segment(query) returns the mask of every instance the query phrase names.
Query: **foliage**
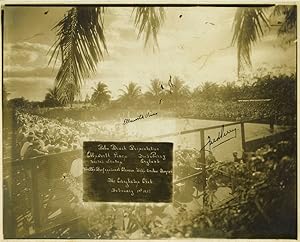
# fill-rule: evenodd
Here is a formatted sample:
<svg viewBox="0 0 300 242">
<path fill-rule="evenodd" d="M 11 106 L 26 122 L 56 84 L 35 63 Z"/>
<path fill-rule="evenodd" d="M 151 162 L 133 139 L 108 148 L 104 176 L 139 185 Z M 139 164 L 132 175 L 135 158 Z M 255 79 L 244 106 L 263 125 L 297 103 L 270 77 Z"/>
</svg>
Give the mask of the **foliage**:
<svg viewBox="0 0 300 242">
<path fill-rule="evenodd" d="M 91 103 L 97 105 L 101 105 L 108 104 L 110 100 L 111 96 L 110 95 L 110 91 L 108 89 L 107 85 L 101 82 L 99 82 L 96 87 L 97 88 L 93 88 L 94 92 L 91 97 Z"/>
<path fill-rule="evenodd" d="M 133 10 L 135 13 L 135 17 L 134 21 L 135 25 L 138 29 L 138 37 L 139 39 L 144 32 L 144 36 L 145 46 L 146 46 L 149 40 L 149 37 L 152 36 L 153 38 L 154 44 L 155 44 L 157 48 L 158 46 L 157 36 L 161 26 L 163 24 L 165 17 L 165 11 L 163 7 L 137 7 Z"/>
<path fill-rule="evenodd" d="M 256 81 L 253 85 L 253 96 L 256 98 L 268 98 L 272 99 L 271 104 L 272 108 L 276 110 L 285 110 L 283 109 L 290 110 L 287 112 L 295 112 L 296 104 L 296 84 L 295 82 L 296 78 L 295 74 L 289 75 L 291 76 L 285 74 L 281 74 L 277 76 L 273 76 L 269 74 L 265 75 L 256 77 Z"/>
<path fill-rule="evenodd" d="M 148 206 L 147 205 L 127 206 L 123 204 L 118 204 L 110 206 L 94 203 L 82 203 L 82 181 L 77 177 L 72 177 L 72 173 L 63 175 L 62 181 L 68 184 L 68 188 L 77 199 L 69 199 L 71 210 L 86 221 L 87 227 L 87 234 L 89 238 L 117 239 L 160 238 L 205 237 L 238 238 L 294 238 L 296 233 L 296 133 L 291 132 L 287 139 L 276 144 L 267 145 L 253 152 L 246 152 L 240 157 L 235 157 L 231 160 L 216 160 L 212 153 L 208 153 L 206 157 L 206 169 L 207 175 L 205 180 L 202 173 L 204 165 L 201 161 L 199 151 L 195 150 L 185 150 L 179 149 L 175 151 L 174 172 L 175 181 L 196 173 L 200 173 L 191 179 L 185 179 L 174 185 L 173 203 L 169 204 Z M 231 193 L 228 199 L 220 201 L 216 200 L 216 192 L 223 187 L 230 189 Z M 84 123 L 68 120 L 78 131 Z M 191 211 L 189 206 L 193 202 L 200 206 Z M 200 203 L 204 195 L 207 202 L 204 209 Z"/>
<path fill-rule="evenodd" d="M 96 71 L 97 63 L 103 60 L 104 52 L 107 51 L 106 41 L 104 33 L 104 7 L 76 7 L 69 10 L 64 17 L 55 25 L 57 39 L 55 43 L 53 52 L 49 62 L 53 59 L 57 60 L 59 53 L 61 54 L 61 65 L 56 77 L 56 84 L 60 95 L 64 95 L 63 100 L 66 102 L 74 102 L 74 97 L 79 94 L 84 79 Z M 233 23 L 234 27 L 234 32 L 232 40 L 232 45 L 237 44 L 238 74 L 240 75 L 242 64 L 251 65 L 251 50 L 254 43 L 264 35 L 265 31 L 265 26 L 269 26 L 269 17 L 266 16 L 267 7 L 255 7 L 247 8 L 243 7 L 237 9 Z M 158 46 L 157 36 L 165 18 L 165 10 L 161 7 L 136 7 L 133 11 L 135 14 L 134 23 L 138 30 L 138 39 L 143 35 L 146 47 L 151 35 L 157 48 Z M 277 6 L 273 8 L 271 16 L 283 15 L 284 19 L 278 31 L 279 36 L 291 35 L 295 37 L 297 10 L 295 5 L 289 6 Z"/>
<path fill-rule="evenodd" d="M 61 54 L 61 59 L 62 63 L 56 77 L 56 84 L 60 97 L 67 93 L 69 95 L 63 99 L 67 102 L 72 102 L 75 96 L 79 94 L 83 79 L 90 76 L 90 74 L 95 72 L 98 62 L 103 59 L 103 52 L 107 51 L 103 29 L 103 16 L 104 12 L 103 8 L 96 7 L 77 7 L 69 10 L 62 20 L 58 22 L 56 26 L 55 25 L 57 40 L 50 61 L 56 54 L 56 60 L 59 53 Z"/>
<path fill-rule="evenodd" d="M 19 98 L 14 98 L 9 100 L 8 102 L 8 106 L 14 109 L 18 109 L 17 108 L 21 109 L 25 109 L 30 107 L 30 102 L 26 99 L 23 97 Z"/>
<path fill-rule="evenodd" d="M 193 91 L 192 96 L 193 100 L 209 101 L 219 101 L 220 99 L 220 88 L 218 84 L 209 82 L 204 82 L 204 83 L 195 88 L 194 93 Z"/>
<path fill-rule="evenodd" d="M 55 25 L 56 35 L 56 40 L 49 63 L 53 60 L 56 62 L 59 54 L 61 55 L 61 64 L 55 80 L 55 84 L 57 88 L 61 100 L 65 103 L 72 103 L 75 97 L 80 94 L 80 89 L 85 78 L 89 77 L 96 72 L 98 63 L 103 60 L 104 53 L 108 52 L 104 29 L 104 21 L 105 7 L 75 7 L 70 9 L 60 21 Z M 152 35 L 158 48 L 157 35 L 165 16 L 163 8 L 147 7 L 137 7 L 133 9 L 136 13 L 135 24 L 139 29 L 138 38 L 145 32 L 145 46 Z"/>
<path fill-rule="evenodd" d="M 48 91 L 45 96 L 44 105 L 47 107 L 57 107 L 62 105 L 61 100 L 60 102 L 60 98 L 59 96 L 57 87 L 52 88 L 54 89 L 48 89 Z"/>
<path fill-rule="evenodd" d="M 121 93 L 122 93 L 119 97 L 119 102 L 120 102 L 122 106 L 134 106 L 138 105 L 138 100 L 141 96 L 141 88 L 137 83 L 131 82 L 127 85 L 124 85 L 125 89 L 120 89 Z"/>
<path fill-rule="evenodd" d="M 179 103 L 180 102 L 185 102 L 187 98 L 189 98 L 190 93 L 189 88 L 185 83 L 184 81 L 179 78 L 179 77 L 176 76 L 171 80 L 172 82 L 170 89 L 170 93 L 169 98 L 171 102 L 177 106 Z"/>
<path fill-rule="evenodd" d="M 191 91 L 182 79 L 177 83 L 175 76 L 174 81 L 176 88 L 171 88 L 171 94 L 169 87 L 162 89 L 160 85 L 163 83 L 164 87 L 167 85 L 157 79 L 151 80 L 151 84 L 147 92 L 142 93 L 139 86 L 135 83 L 131 83 L 122 90 L 118 100 L 111 101 L 107 106 L 105 110 L 101 109 L 101 113 L 99 113 L 98 107 L 80 107 L 69 109 L 64 108 L 64 114 L 62 115 L 60 109 L 40 110 L 45 115 L 49 117 L 53 116 L 62 117 L 66 115 L 76 120 L 80 119 L 89 120 L 96 117 L 97 120 L 104 120 L 108 118 L 116 118 L 119 114 L 123 112 L 124 107 L 129 110 L 141 113 L 151 110 L 159 110 L 160 115 L 186 117 L 202 119 L 225 120 L 234 121 L 238 120 L 261 119 L 269 118 L 267 116 L 276 116 L 277 124 L 291 124 L 295 122 L 296 112 L 296 74 L 285 74 L 257 73 L 251 82 L 244 81 L 241 86 L 236 82 L 230 82 L 222 85 L 208 82 L 201 84 Z M 30 109 L 33 103 L 27 106 L 27 111 L 36 113 L 40 111 Z M 272 99 L 269 101 L 259 101 L 256 99 Z M 105 92 L 109 92 L 107 87 Z"/>
<path fill-rule="evenodd" d="M 277 7 L 276 5 L 272 14 L 273 16 L 284 15 L 284 20 L 281 24 L 280 28 L 278 30 L 278 35 L 282 37 L 284 36 L 287 37 L 288 35 L 292 35 L 287 39 L 290 40 L 291 40 L 291 36 L 293 41 L 294 40 L 296 36 L 296 29 L 297 11 L 297 7 L 293 5 L 278 5 Z"/>
<path fill-rule="evenodd" d="M 263 36 L 266 31 L 270 26 L 269 19 L 266 15 L 268 7 L 252 7 L 250 8 L 238 8 L 236 12 L 233 24 L 234 32 L 232 40 L 232 45 L 237 44 L 238 73 L 239 77 L 240 75 L 243 64 L 250 65 L 251 67 L 251 54 L 252 46 Z M 287 6 L 283 6 L 279 6 L 273 7 L 271 16 L 284 15 L 284 20 L 281 24 L 278 30 L 278 34 L 281 36 L 285 36 L 291 33 L 295 38 L 296 30 L 297 13 L 297 8 L 295 5 Z"/>
<path fill-rule="evenodd" d="M 179 220 L 174 219 L 172 223 L 167 227 L 163 227 L 164 231 L 159 231 L 170 237 L 192 237 L 250 238 L 295 238 L 296 234 L 296 152 L 295 137 L 290 137 L 289 141 L 281 141 L 274 146 L 266 145 L 255 152 L 245 153 L 242 158 L 238 158 L 234 161 L 217 161 L 211 157 L 207 157 L 206 166 L 208 180 L 206 187 L 207 192 L 208 206 L 195 214 L 190 213 L 183 206 L 181 212 L 177 214 Z M 196 172 L 191 170 L 193 163 L 197 163 L 197 152 L 189 150 L 184 150 L 176 153 L 176 160 L 177 174 L 184 177 Z M 195 198 L 192 191 L 196 189 L 201 191 L 203 178 L 200 173 L 198 179 L 183 181 L 181 188 L 182 198 L 185 198 L 181 202 L 185 203 L 191 201 Z M 228 200 L 221 203 L 214 199 L 214 195 L 219 187 L 231 187 L 233 197 Z M 158 238 L 161 234 L 155 234 L 152 238 Z M 174 199 L 179 200 L 175 190 Z"/>
<path fill-rule="evenodd" d="M 238 8 L 235 16 L 234 23 L 234 36 L 233 34 L 232 44 L 237 43 L 237 47 L 238 67 L 238 73 L 239 75 L 242 61 L 251 66 L 251 60 L 250 55 L 252 44 L 256 42 L 257 40 L 261 38 L 264 33 L 262 23 L 268 26 L 269 24 L 266 16 L 264 12 L 263 8 Z"/>
<path fill-rule="evenodd" d="M 142 205 L 129 206 L 122 204 L 108 206 L 77 202 L 72 202 L 72 207 L 80 215 L 88 219 L 89 237 L 94 238 L 125 239 L 132 239 L 149 238 L 153 239 L 164 238 L 197 238 L 201 237 L 228 238 L 295 238 L 296 234 L 296 155 L 295 136 L 291 136 L 289 140 L 281 141 L 274 146 L 266 145 L 253 152 L 244 153 L 243 156 L 230 161 L 217 161 L 211 153 L 206 159 L 207 183 L 204 187 L 201 169 L 198 176 L 181 182 L 181 186 L 175 186 L 173 203 L 169 205 Z M 200 171 L 194 167 L 201 167 L 198 150 L 175 150 L 175 180 L 185 177 Z M 203 199 L 203 190 L 205 186 L 209 206 L 192 211 L 187 208 L 189 202 Z M 82 195 L 81 184 L 69 175 L 64 181 L 69 183 L 69 187 L 77 197 L 79 202 Z M 220 202 L 213 197 L 216 192 L 220 187 L 229 187 L 232 191 L 232 196 L 225 200 Z M 166 210 L 176 212 L 171 216 Z M 198 196 L 194 195 L 194 190 L 198 191 Z"/>
<path fill-rule="evenodd" d="M 234 186 L 234 198 L 225 204 L 202 213 L 209 217 L 214 227 L 228 233 L 233 237 L 248 238 L 294 238 L 296 231 L 296 162 L 295 137 L 291 137 L 290 141 L 281 141 L 273 147 L 267 145 L 258 150 L 254 153 L 250 153 L 237 163 L 227 169 L 227 175 L 230 179 L 231 186 Z M 213 177 L 217 178 L 220 174 L 216 168 L 219 164 L 214 164 L 211 173 Z M 218 184 L 216 178 L 214 184 Z"/>
<path fill-rule="evenodd" d="M 144 95 L 147 103 L 149 104 L 149 103 L 153 105 L 158 104 L 160 99 L 164 98 L 165 94 L 162 88 L 161 87 L 162 84 L 160 80 L 158 79 L 154 79 L 150 81 L 150 87 L 149 87 L 147 92 Z"/>
<path fill-rule="evenodd" d="M 223 101 L 236 101 L 240 98 L 241 98 L 245 97 L 240 93 L 243 88 L 238 86 L 237 86 L 235 82 L 227 82 L 227 83 L 219 87 L 220 89 L 219 96 L 220 94 L 220 99 Z"/>
</svg>

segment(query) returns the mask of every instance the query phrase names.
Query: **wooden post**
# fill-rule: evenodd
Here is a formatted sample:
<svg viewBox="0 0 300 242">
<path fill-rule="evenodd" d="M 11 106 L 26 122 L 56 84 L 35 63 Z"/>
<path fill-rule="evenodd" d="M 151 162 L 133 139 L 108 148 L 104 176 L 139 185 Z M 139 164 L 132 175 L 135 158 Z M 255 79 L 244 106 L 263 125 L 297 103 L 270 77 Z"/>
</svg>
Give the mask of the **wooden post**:
<svg viewBox="0 0 300 242">
<path fill-rule="evenodd" d="M 245 133 L 244 122 L 241 122 L 241 132 L 242 146 L 243 152 L 246 152 L 246 148 Z"/>
<path fill-rule="evenodd" d="M 206 183 L 206 167 L 205 150 L 205 144 L 204 131 L 202 128 L 200 131 L 200 144 L 201 148 L 200 152 L 201 158 L 200 156 L 200 161 L 202 164 L 203 170 L 202 174 L 203 188 L 203 208 L 206 208 L 207 206 L 207 202 Z"/>
<path fill-rule="evenodd" d="M 9 185 L 7 180 L 3 178 L 3 184 L 5 189 L 3 189 L 3 220 L 5 221 L 3 225 L 3 229 L 4 239 L 12 239 L 16 238 L 16 227 L 17 229 L 16 216 L 14 210 L 14 206 L 15 202 L 12 198 L 12 190 Z M 10 181 L 12 184 L 12 172 L 11 174 L 9 183 Z"/>
<path fill-rule="evenodd" d="M 32 193 L 32 212 L 35 228 L 35 233 L 39 232 L 41 227 L 40 214 L 40 196 L 38 186 L 38 167 L 36 160 L 34 160 L 33 162 L 32 160 L 31 171 L 31 177 L 32 185 L 31 189 Z"/>
</svg>

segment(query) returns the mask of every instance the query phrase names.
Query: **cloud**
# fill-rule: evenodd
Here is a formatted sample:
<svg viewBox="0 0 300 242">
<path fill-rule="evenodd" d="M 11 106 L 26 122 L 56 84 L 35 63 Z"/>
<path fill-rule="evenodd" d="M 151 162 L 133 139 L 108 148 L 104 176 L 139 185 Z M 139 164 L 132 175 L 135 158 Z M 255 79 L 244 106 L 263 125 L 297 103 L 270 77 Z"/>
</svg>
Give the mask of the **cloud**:
<svg viewBox="0 0 300 242">
<path fill-rule="evenodd" d="M 4 46 L 4 54 L 6 61 L 11 62 L 15 63 L 13 64 L 18 64 L 18 62 L 26 61 L 30 63 L 34 62 L 36 61 L 38 57 L 43 57 L 43 56 L 47 57 L 47 52 L 49 51 L 50 47 L 50 46 L 42 44 L 36 43 L 22 42 L 18 42 L 16 43 L 5 43 Z"/>
<path fill-rule="evenodd" d="M 106 40 L 110 57 L 114 58 L 118 58 L 121 56 L 126 56 L 138 48 L 143 48 L 143 40 L 138 40 L 137 37 L 138 35 L 135 27 L 133 22 L 133 18 L 131 15 L 132 8 L 110 8 L 110 10 L 107 17 L 109 20 L 105 27 L 105 32 Z"/>
<path fill-rule="evenodd" d="M 41 67 L 37 67 L 21 68 L 15 68 L 11 66 L 10 66 L 5 70 L 4 71 L 4 77 L 8 77 L 12 78 L 19 77 L 27 77 L 25 78 L 32 77 L 39 77 L 43 78 L 48 77 L 55 78 L 55 77 L 57 70 L 50 67 L 44 67 L 46 68 Z"/>
<path fill-rule="evenodd" d="M 48 88 L 52 88 L 54 83 L 52 78 L 35 77 L 35 78 L 29 77 L 31 78 L 25 77 L 17 77 L 13 78 L 4 78 L 4 85 L 6 89 L 10 94 L 8 98 L 10 99 L 18 97 L 23 97 L 29 100 L 40 101 L 44 100 L 44 98 Z"/>
<path fill-rule="evenodd" d="M 47 53 L 51 47 L 43 44 L 24 42 L 19 42 L 17 43 L 6 43 L 4 46 L 4 76 L 7 77 L 38 77 L 54 77 L 57 70 L 57 68 L 53 68 L 53 65 L 47 65 L 50 57 Z"/>
<path fill-rule="evenodd" d="M 39 52 L 42 51 L 48 51 L 50 48 L 50 46 L 43 44 L 38 43 L 22 42 L 17 42 L 19 43 L 9 44 L 8 43 L 8 47 L 18 50 L 22 50 L 35 51 Z"/>
<path fill-rule="evenodd" d="M 88 80 L 82 89 L 82 97 L 91 92 L 91 88 L 101 81 L 106 83 L 112 92 L 113 97 L 118 97 L 120 88 L 132 81 L 141 85 L 144 92 L 152 79 L 157 78 L 163 81 L 167 81 L 170 75 L 181 77 L 190 87 L 194 87 L 205 81 L 219 82 L 236 80 L 237 74 L 237 46 L 223 50 L 219 50 L 229 46 L 233 35 L 232 24 L 236 8 L 195 7 L 187 8 L 166 7 L 166 19 L 158 35 L 158 39 L 160 50 L 154 53 L 150 47 L 144 48 L 144 42 L 142 38 L 137 41 L 137 31 L 133 24 L 134 16 L 130 17 L 133 8 L 110 7 L 105 18 L 105 34 L 108 47 L 109 55 L 105 56 L 104 61 L 98 64 L 97 74 Z M 47 66 L 50 55 L 46 55 L 51 45 L 38 44 L 26 42 L 20 42 L 13 44 L 4 44 L 4 59 L 5 77 L 10 80 L 10 88 L 22 96 L 22 88 L 29 93 L 30 89 L 41 92 L 42 94 L 33 94 L 34 98 L 38 95 L 42 97 L 45 93 L 44 82 L 49 87 L 53 84 L 57 69 L 52 70 L 52 65 Z M 296 48 L 294 44 L 286 52 L 278 46 L 278 40 L 276 30 L 265 33 L 264 38 L 253 46 L 252 53 L 253 70 L 264 63 L 270 68 L 275 65 L 286 64 L 295 68 L 296 62 Z M 202 68 L 203 60 L 194 62 L 200 56 L 207 55 L 214 51 Z M 210 22 L 215 24 L 205 24 Z M 178 18 L 181 13 L 182 17 Z M 15 88 L 12 83 L 16 84 Z"/>
</svg>

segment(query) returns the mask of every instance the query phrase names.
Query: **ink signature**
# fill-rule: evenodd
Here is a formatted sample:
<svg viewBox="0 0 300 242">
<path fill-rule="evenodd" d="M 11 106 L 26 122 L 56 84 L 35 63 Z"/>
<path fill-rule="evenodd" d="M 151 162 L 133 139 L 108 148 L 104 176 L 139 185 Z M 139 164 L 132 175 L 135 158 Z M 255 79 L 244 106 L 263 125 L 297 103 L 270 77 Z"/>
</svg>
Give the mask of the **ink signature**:
<svg viewBox="0 0 300 242">
<path fill-rule="evenodd" d="M 148 113 L 144 115 L 142 114 L 141 114 L 137 117 L 133 119 L 129 119 L 129 118 L 124 119 L 123 124 L 124 125 L 128 124 L 129 123 L 134 122 L 139 120 L 148 118 L 159 114 L 157 112 L 155 113 L 146 112 Z"/>
<path fill-rule="evenodd" d="M 202 147 L 200 151 L 203 149 L 208 146 L 209 147 L 209 151 L 214 148 L 215 148 L 224 143 L 228 141 L 237 137 L 237 128 L 232 129 L 224 130 L 224 125 L 223 125 L 218 133 L 217 137 L 213 138 L 209 136 L 207 138 L 207 143 Z M 231 133 L 235 135 L 234 136 L 230 135 Z M 226 138 L 225 140 L 226 136 L 228 136 L 227 139 Z M 219 143 L 217 143 L 219 141 L 221 142 Z M 212 146 L 214 144 L 216 145 Z"/>
</svg>

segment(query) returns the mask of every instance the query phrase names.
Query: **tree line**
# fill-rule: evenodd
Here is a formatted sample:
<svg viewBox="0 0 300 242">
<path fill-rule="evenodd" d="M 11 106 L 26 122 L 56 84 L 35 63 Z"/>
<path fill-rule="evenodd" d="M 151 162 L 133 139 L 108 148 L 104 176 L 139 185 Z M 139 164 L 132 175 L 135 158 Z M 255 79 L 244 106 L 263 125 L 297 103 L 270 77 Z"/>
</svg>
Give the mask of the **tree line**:
<svg viewBox="0 0 300 242">
<path fill-rule="evenodd" d="M 236 102 L 240 100 L 263 99 L 270 99 L 270 102 L 274 109 L 295 109 L 296 105 L 296 74 L 282 74 L 275 76 L 268 74 L 255 77 L 253 82 L 245 82 L 240 85 L 235 82 L 228 82 L 224 84 L 219 84 L 207 81 L 192 89 L 187 85 L 185 81 L 176 76 L 171 79 L 171 85 L 164 83 L 158 79 L 151 80 L 146 91 L 142 92 L 141 86 L 134 82 L 131 82 L 118 91 L 120 94 L 117 99 L 113 100 L 108 86 L 103 82 L 99 82 L 93 89 L 91 96 L 87 95 L 84 101 L 76 100 L 70 103 L 60 99 L 57 93 L 57 88 L 49 89 L 45 96 L 44 100 L 40 102 L 31 102 L 22 97 L 9 100 L 6 98 L 10 95 L 4 90 L 4 103 L 11 107 L 17 108 L 44 107 L 68 107 L 75 103 L 88 106 L 94 106 L 107 109 L 115 107 L 126 108 L 132 108 L 155 107 L 157 108 L 184 107 L 188 104 L 207 103 L 217 103 Z"/>
</svg>

